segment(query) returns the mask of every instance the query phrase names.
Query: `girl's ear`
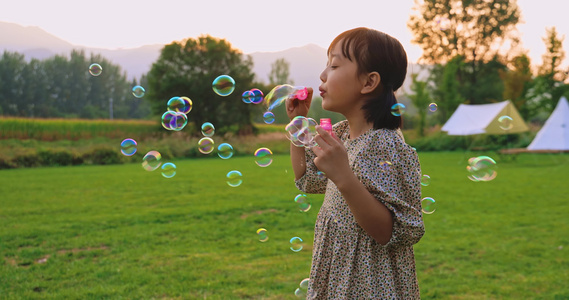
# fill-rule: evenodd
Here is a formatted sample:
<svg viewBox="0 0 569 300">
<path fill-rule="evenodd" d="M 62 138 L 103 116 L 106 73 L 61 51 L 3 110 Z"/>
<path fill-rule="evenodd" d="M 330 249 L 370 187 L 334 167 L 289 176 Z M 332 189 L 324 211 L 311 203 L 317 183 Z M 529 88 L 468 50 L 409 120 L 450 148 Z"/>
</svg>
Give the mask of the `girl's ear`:
<svg viewBox="0 0 569 300">
<path fill-rule="evenodd" d="M 362 76 L 366 76 L 365 77 L 361 79 L 363 80 L 363 84 L 361 92 L 363 94 L 367 94 L 371 93 L 377 88 L 381 81 L 381 77 L 378 72 L 375 71 Z"/>
</svg>

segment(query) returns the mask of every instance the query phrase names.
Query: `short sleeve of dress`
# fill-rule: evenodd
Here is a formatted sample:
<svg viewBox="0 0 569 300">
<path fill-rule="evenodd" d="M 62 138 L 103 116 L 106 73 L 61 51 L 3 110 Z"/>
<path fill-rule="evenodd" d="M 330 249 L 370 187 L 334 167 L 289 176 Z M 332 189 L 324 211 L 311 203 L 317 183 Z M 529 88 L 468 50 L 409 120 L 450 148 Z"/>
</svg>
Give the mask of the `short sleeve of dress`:
<svg viewBox="0 0 569 300">
<path fill-rule="evenodd" d="M 421 209 L 421 187 L 420 183 L 421 171 L 417 154 L 410 146 L 406 144 L 395 130 L 380 129 L 373 132 L 362 144 L 362 149 L 354 163 L 356 174 L 370 193 L 391 211 L 394 219 L 392 237 L 386 246 L 401 245 L 412 245 L 418 242 L 425 232 Z"/>
<path fill-rule="evenodd" d="M 325 193 L 328 180 L 325 176 L 319 176 L 318 169 L 314 163 L 314 159 L 316 156 L 312 150 L 308 148 L 305 148 L 306 166 L 306 170 L 304 175 L 299 179 L 295 180 L 295 184 L 298 189 L 306 193 L 319 194 Z M 333 127 L 333 131 L 336 136 L 343 137 L 347 129 L 347 121 L 341 121 L 343 122 L 336 123 Z"/>
</svg>

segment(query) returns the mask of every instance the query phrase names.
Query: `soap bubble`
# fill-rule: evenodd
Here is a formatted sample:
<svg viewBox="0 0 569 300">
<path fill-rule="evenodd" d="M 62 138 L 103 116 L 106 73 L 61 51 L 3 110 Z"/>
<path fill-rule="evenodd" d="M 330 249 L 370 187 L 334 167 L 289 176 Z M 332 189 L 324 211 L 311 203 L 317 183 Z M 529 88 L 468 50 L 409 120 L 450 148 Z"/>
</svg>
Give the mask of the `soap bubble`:
<svg viewBox="0 0 569 300">
<path fill-rule="evenodd" d="M 303 248 L 303 240 L 299 237 L 294 237 L 290 239 L 290 245 L 291 243 L 290 249 L 295 252 L 298 252 L 302 250 Z"/>
<path fill-rule="evenodd" d="M 317 174 L 316 172 L 318 179 L 323 180 L 327 179 L 326 175 L 325 173 L 321 171 L 317 171 Z"/>
<path fill-rule="evenodd" d="M 242 95 L 242 101 L 245 103 L 251 103 L 251 101 L 254 96 L 253 92 L 249 90 L 247 91 L 245 91 Z"/>
<path fill-rule="evenodd" d="M 381 171 L 384 172 L 388 172 L 392 165 L 393 164 L 389 161 L 382 161 L 378 164 L 380 164 Z"/>
<path fill-rule="evenodd" d="M 228 159 L 232 157 L 234 153 L 234 149 L 233 148 L 230 144 L 226 143 L 223 143 L 219 145 L 217 150 L 218 152 L 218 156 L 223 159 Z"/>
<path fill-rule="evenodd" d="M 308 95 L 308 91 L 306 87 L 298 86 L 293 86 L 286 84 L 278 85 L 274 88 L 267 94 L 265 98 L 265 102 L 268 108 L 267 111 L 272 111 L 276 107 L 282 104 L 288 99 L 294 99 L 305 100 Z"/>
<path fill-rule="evenodd" d="M 217 94 L 221 96 L 227 96 L 231 94 L 234 90 L 235 88 L 235 82 L 233 78 L 227 75 L 220 75 L 213 81 L 212 85 L 213 91 Z"/>
<path fill-rule="evenodd" d="M 167 162 L 169 163 L 164 163 L 161 168 L 162 170 L 162 176 L 166 178 L 171 178 L 175 176 L 176 172 L 176 167 L 173 163 Z"/>
<path fill-rule="evenodd" d="M 128 139 L 124 139 L 121 143 L 121 153 L 126 156 L 131 156 L 135 154 L 137 150 L 137 143 L 134 139 L 126 138 Z"/>
<path fill-rule="evenodd" d="M 172 111 L 167 111 L 162 115 L 161 119 L 161 123 L 164 128 L 168 130 L 176 131 L 180 131 L 181 130 L 187 125 L 188 121 L 187 117 L 184 113 Z"/>
<path fill-rule="evenodd" d="M 259 241 L 264 242 L 268 241 L 269 237 L 268 236 L 268 231 L 264 228 L 259 228 L 256 233 L 257 233 L 259 240 Z"/>
<path fill-rule="evenodd" d="M 143 158 L 142 166 L 145 170 L 149 171 L 153 171 L 157 169 L 161 164 L 161 154 L 157 151 L 152 150 L 154 151 L 149 151 Z"/>
<path fill-rule="evenodd" d="M 504 130 L 509 130 L 513 128 L 513 119 L 509 116 L 505 115 L 498 117 L 499 127 Z"/>
<path fill-rule="evenodd" d="M 467 177 L 471 180 L 476 182 L 479 181 L 490 181 L 496 178 L 497 174 L 496 167 L 497 169 L 496 163 L 493 159 L 487 156 L 480 156 L 478 157 L 473 157 L 468 160 L 468 164 L 469 164 L 466 168 L 469 173 Z"/>
<path fill-rule="evenodd" d="M 429 111 L 431 112 L 433 112 L 437 111 L 438 107 L 436 103 L 430 103 L 428 109 L 429 107 Z"/>
<path fill-rule="evenodd" d="M 201 128 L 201 132 L 205 137 L 209 137 L 213 136 L 215 132 L 215 128 L 213 124 L 209 122 L 206 122 L 202 124 Z"/>
<path fill-rule="evenodd" d="M 400 103 L 395 103 L 391 108 L 391 114 L 395 116 L 400 116 L 403 114 L 404 114 L 406 108 L 404 104 Z"/>
<path fill-rule="evenodd" d="M 271 124 L 275 121 L 275 117 L 273 113 L 269 111 L 267 113 L 266 111 L 263 115 L 264 122 L 267 124 Z"/>
<path fill-rule="evenodd" d="M 301 289 L 303 289 L 307 290 L 309 285 L 309 278 L 306 278 L 302 280 L 299 285 Z"/>
<path fill-rule="evenodd" d="M 208 137 L 204 137 L 198 141 L 198 148 L 199 152 L 203 154 L 207 154 L 211 153 L 214 149 L 214 140 Z"/>
<path fill-rule="evenodd" d="M 306 299 L 306 291 L 299 288 L 298 287 L 295 291 L 295 295 L 297 298 L 301 298 Z"/>
<path fill-rule="evenodd" d="M 89 66 L 89 73 L 93 76 L 97 76 L 101 75 L 103 69 L 102 69 L 101 65 L 97 63 L 94 63 Z"/>
<path fill-rule="evenodd" d="M 253 96 L 251 99 L 251 103 L 255 104 L 259 104 L 260 103 L 264 100 L 262 91 L 256 88 L 249 90 L 252 92 Z"/>
<path fill-rule="evenodd" d="M 258 148 L 254 153 L 255 158 L 255 162 L 258 166 L 262 167 L 266 167 L 270 165 L 272 163 L 273 159 L 272 160 L 273 155 L 272 151 L 270 149 L 266 148 Z"/>
<path fill-rule="evenodd" d="M 430 197 L 426 197 L 422 199 L 421 204 L 422 208 L 422 212 L 425 214 L 431 214 L 435 212 L 436 208 L 436 203 L 434 199 Z"/>
<path fill-rule="evenodd" d="M 237 187 L 241 185 L 242 181 L 242 176 L 241 172 L 237 171 L 238 170 L 234 170 L 229 172 L 228 172 L 226 176 L 227 180 L 227 184 L 232 187 Z"/>
<path fill-rule="evenodd" d="M 423 175 L 421 179 L 421 185 L 426 186 L 428 186 L 430 184 L 431 180 L 430 176 L 428 175 Z"/>
<path fill-rule="evenodd" d="M 311 206 L 311 201 L 306 194 L 298 194 L 294 199 L 295 202 L 299 208 L 300 211 L 302 212 L 306 212 L 310 210 Z"/>
<path fill-rule="evenodd" d="M 145 94 L 145 89 L 141 86 L 137 85 L 132 88 L 132 93 L 134 97 L 138 98 L 142 98 Z"/>
</svg>

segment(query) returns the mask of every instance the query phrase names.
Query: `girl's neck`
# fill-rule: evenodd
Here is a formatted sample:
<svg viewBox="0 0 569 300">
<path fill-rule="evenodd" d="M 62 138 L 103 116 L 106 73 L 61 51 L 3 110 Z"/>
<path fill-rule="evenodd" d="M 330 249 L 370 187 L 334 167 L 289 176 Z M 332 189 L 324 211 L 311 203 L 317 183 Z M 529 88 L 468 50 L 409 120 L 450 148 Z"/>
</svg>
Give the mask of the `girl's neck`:
<svg viewBox="0 0 569 300">
<path fill-rule="evenodd" d="M 367 121 L 363 114 L 362 114 L 358 116 L 346 117 L 349 125 L 349 129 L 350 139 L 355 139 L 364 133 L 368 131 L 373 128 L 373 123 Z"/>
</svg>

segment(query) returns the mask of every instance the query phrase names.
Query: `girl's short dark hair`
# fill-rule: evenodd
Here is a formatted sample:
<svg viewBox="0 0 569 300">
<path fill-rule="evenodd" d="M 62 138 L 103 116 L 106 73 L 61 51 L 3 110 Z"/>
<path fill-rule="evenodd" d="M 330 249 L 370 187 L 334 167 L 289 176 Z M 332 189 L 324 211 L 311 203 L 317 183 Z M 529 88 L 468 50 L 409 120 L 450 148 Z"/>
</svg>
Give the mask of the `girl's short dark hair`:
<svg viewBox="0 0 569 300">
<path fill-rule="evenodd" d="M 391 113 L 391 108 L 397 101 L 394 92 L 401 87 L 405 79 L 407 70 L 407 55 L 401 43 L 396 39 L 385 33 L 370 28 L 359 27 L 344 32 L 339 35 L 333 40 L 328 49 L 328 54 L 338 43 L 342 42 L 342 54 L 351 61 L 355 61 L 358 66 L 358 73 L 361 74 L 373 72 L 378 72 L 381 78 L 381 82 L 373 93 L 374 97 L 368 100 L 362 107 L 365 113 L 366 120 L 374 123 L 374 129 L 378 129 L 382 128 L 393 129 L 399 128 L 403 125 L 401 116 L 396 116 Z"/>
</svg>

